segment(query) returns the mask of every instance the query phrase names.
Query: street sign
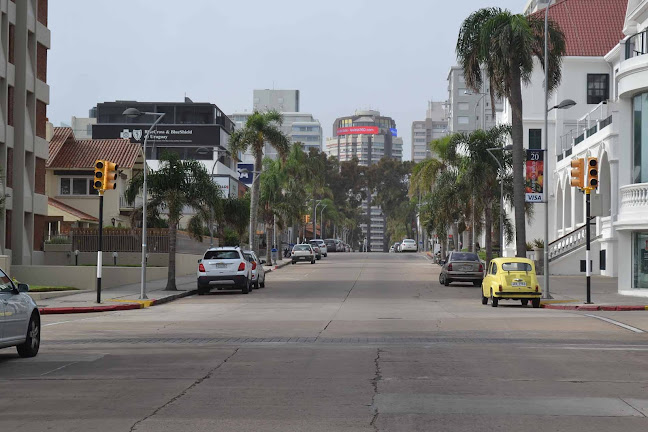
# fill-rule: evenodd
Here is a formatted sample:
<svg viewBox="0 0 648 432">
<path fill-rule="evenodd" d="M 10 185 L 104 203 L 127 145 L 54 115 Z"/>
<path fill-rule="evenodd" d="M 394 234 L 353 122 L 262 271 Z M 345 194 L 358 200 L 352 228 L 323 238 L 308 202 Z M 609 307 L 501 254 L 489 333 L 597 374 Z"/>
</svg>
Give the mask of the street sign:
<svg viewBox="0 0 648 432">
<path fill-rule="evenodd" d="M 536 203 L 540 203 L 544 202 L 544 150 L 527 150 L 525 184 L 525 202 Z"/>
</svg>

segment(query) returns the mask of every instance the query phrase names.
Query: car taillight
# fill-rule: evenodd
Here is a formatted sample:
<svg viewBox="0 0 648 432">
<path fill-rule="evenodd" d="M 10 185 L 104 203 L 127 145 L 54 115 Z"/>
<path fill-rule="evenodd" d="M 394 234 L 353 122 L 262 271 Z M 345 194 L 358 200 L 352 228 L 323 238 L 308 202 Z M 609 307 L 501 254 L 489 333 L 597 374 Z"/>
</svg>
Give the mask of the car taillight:
<svg viewBox="0 0 648 432">
<path fill-rule="evenodd" d="M 503 290 L 503 289 L 502 285 L 499 285 L 499 291 L 502 292 Z"/>
<path fill-rule="evenodd" d="M 291 255 L 294 255 L 295 252 L 293 251 L 291 251 Z"/>
<path fill-rule="evenodd" d="M 535 287 L 535 291 L 538 292 L 539 291 L 539 287 L 537 284 Z"/>
<path fill-rule="evenodd" d="M 245 270 L 245 264 L 246 263 L 242 262 L 239 264 L 238 271 L 241 271 Z"/>
<path fill-rule="evenodd" d="M 448 267 L 448 271 L 452 271 L 452 264 L 449 264 Z"/>
<path fill-rule="evenodd" d="M 206 272 L 204 265 L 202 263 L 200 264 L 199 265 L 199 272 Z"/>
<path fill-rule="evenodd" d="M 257 266 L 257 264 L 258 263 L 254 262 L 252 264 L 252 270 L 255 270 Z"/>
<path fill-rule="evenodd" d="M 481 263 L 479 266 L 479 272 L 483 272 L 483 266 Z"/>
</svg>

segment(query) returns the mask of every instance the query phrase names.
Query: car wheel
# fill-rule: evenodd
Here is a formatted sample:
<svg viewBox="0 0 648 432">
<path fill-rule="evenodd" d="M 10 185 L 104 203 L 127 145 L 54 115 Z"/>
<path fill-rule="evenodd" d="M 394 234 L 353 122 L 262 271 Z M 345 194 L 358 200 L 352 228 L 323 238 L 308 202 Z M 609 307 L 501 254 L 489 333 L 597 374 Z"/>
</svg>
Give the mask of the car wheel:
<svg viewBox="0 0 648 432">
<path fill-rule="evenodd" d="M 521 302 L 522 306 L 527 306 L 528 304 L 528 299 L 522 299 Z"/>
<path fill-rule="evenodd" d="M 295 263 L 294 259 L 291 263 L 293 266 Z"/>
<path fill-rule="evenodd" d="M 451 281 L 447 276 L 447 274 L 444 278 L 444 283 L 443 283 L 446 287 L 450 285 Z"/>
<path fill-rule="evenodd" d="M 311 264 L 316 264 L 314 263 L 316 262 L 314 258 L 311 262 Z"/>
<path fill-rule="evenodd" d="M 483 287 L 482 285 L 481 297 L 482 305 L 487 305 L 488 303 L 488 297 L 484 296 L 483 291 Z"/>
<path fill-rule="evenodd" d="M 258 285 L 262 288 L 265 288 L 265 280 L 264 278 L 263 282 L 262 282 Z"/>
<path fill-rule="evenodd" d="M 28 327 L 26 339 L 24 343 L 16 347 L 18 353 L 20 357 L 27 358 L 36 356 L 39 350 L 40 343 L 41 327 L 39 318 L 37 314 L 33 313 L 30 319 Z"/>
<path fill-rule="evenodd" d="M 248 294 L 250 291 L 250 284 L 249 280 L 246 280 L 244 286 L 242 288 L 242 294 Z"/>
<path fill-rule="evenodd" d="M 473 284 L 475 287 L 481 286 L 481 282 L 477 281 L 474 281 Z"/>
<path fill-rule="evenodd" d="M 257 282 L 255 282 L 254 286 L 255 287 L 253 288 L 258 290 L 259 288 L 259 283 Z"/>
<path fill-rule="evenodd" d="M 491 293 L 490 297 L 491 301 L 491 306 L 494 307 L 498 307 L 498 305 L 499 299 L 493 295 L 493 291 L 491 289 Z"/>
<path fill-rule="evenodd" d="M 328 256 L 327 252 L 324 256 L 324 257 L 328 257 Z"/>
<path fill-rule="evenodd" d="M 321 256 L 319 256 L 318 255 L 317 260 L 321 260 Z"/>
<path fill-rule="evenodd" d="M 441 272 L 439 275 L 439 283 L 442 284 L 443 284 L 443 275 Z"/>
<path fill-rule="evenodd" d="M 541 300 L 539 299 L 534 299 L 533 298 L 532 303 L 533 308 L 540 308 L 541 302 Z"/>
</svg>

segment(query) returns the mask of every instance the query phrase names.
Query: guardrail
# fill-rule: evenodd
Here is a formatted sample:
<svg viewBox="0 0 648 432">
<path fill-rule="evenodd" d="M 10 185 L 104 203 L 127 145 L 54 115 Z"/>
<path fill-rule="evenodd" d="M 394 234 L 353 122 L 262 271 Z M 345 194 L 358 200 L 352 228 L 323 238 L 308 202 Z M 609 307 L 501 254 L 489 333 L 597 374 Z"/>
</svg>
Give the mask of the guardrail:
<svg viewBox="0 0 648 432">
<path fill-rule="evenodd" d="M 643 55 L 648 54 L 648 29 L 628 37 L 625 41 L 625 60 L 635 57 Z"/>
</svg>

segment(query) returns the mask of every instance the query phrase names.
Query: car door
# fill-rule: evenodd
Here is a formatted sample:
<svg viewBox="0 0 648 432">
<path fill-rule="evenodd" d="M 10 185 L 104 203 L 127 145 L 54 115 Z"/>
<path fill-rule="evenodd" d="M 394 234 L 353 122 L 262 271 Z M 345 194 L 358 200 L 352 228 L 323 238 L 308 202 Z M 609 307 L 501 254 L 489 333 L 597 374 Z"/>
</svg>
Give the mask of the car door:
<svg viewBox="0 0 648 432">
<path fill-rule="evenodd" d="M 4 310 L 3 315 L 3 340 L 8 341 L 24 338 L 26 334 L 28 322 L 29 304 L 28 300 L 25 295 L 17 293 L 11 279 L 0 269 L 0 301 L 3 305 Z"/>
</svg>

